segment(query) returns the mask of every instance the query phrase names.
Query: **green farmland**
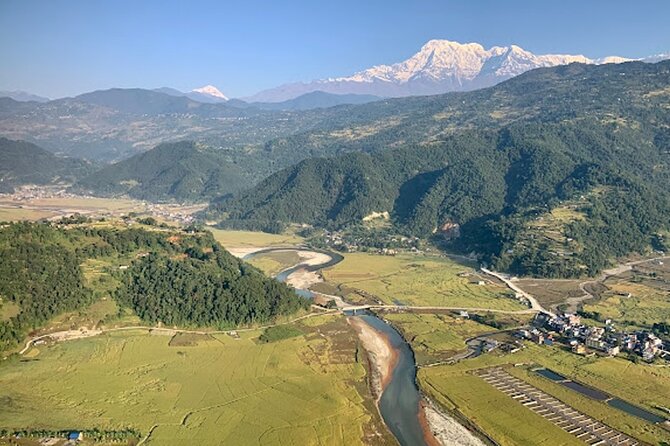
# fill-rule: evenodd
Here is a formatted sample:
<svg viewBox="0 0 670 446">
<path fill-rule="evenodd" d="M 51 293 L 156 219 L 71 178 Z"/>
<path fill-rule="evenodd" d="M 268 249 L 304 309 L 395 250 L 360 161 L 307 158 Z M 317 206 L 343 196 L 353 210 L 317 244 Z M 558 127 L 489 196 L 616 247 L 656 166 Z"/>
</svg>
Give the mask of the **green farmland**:
<svg viewBox="0 0 670 446">
<path fill-rule="evenodd" d="M 58 429 L 120 429 L 131 427 L 141 432 L 147 445 L 291 444 L 310 445 L 345 444 L 352 445 L 387 437 L 367 389 L 365 378 L 365 365 L 357 362 L 355 336 L 342 317 L 319 317 L 297 326 L 305 335 L 268 343 L 257 341 L 261 331 L 239 332 L 239 337 L 222 335 L 171 343 L 171 337 L 139 331 L 106 334 L 92 338 L 36 347 L 27 361 L 13 357 L 0 363 L 0 428 L 11 429 L 33 428 Z"/>
<path fill-rule="evenodd" d="M 513 299 L 509 298 L 509 289 L 478 275 L 472 268 L 460 265 L 449 259 L 417 255 L 385 256 L 361 253 L 346 254 L 342 262 L 323 272 L 324 277 L 328 283 L 340 285 L 353 290 L 361 290 L 378 298 L 387 304 L 401 303 L 405 305 L 480 308 L 506 310 L 522 310 L 526 308 Z"/>
<path fill-rule="evenodd" d="M 506 364 L 512 373 L 572 406 L 582 412 L 601 420 L 612 427 L 651 444 L 670 441 L 670 433 L 662 427 L 656 426 L 606 405 L 559 386 L 528 371 L 527 367 L 512 367 L 516 364 L 541 365 L 564 375 L 600 389 L 649 410 L 655 410 L 660 414 L 656 408 L 670 406 L 670 370 L 635 364 L 621 358 L 585 358 L 557 348 L 541 347 L 529 344 L 524 350 L 508 355 L 488 354 L 451 365 L 419 369 L 418 377 L 421 388 L 446 407 L 458 412 L 480 427 L 501 445 L 578 445 L 583 443 L 470 372 L 477 369 Z"/>
</svg>

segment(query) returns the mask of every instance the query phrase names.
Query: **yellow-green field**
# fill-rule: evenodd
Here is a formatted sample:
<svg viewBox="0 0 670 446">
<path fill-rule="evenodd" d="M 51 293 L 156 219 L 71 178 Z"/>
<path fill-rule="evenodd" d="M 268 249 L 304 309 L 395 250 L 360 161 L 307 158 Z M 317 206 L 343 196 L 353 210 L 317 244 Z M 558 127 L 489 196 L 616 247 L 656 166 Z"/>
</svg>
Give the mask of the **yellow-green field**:
<svg viewBox="0 0 670 446">
<path fill-rule="evenodd" d="M 59 208 L 68 209 L 73 208 L 93 210 L 126 211 L 133 211 L 143 207 L 141 202 L 134 200 L 115 198 L 79 197 L 55 197 L 51 198 L 44 198 L 34 199 L 29 201 L 32 206 L 36 206 L 52 208 Z"/>
<path fill-rule="evenodd" d="M 268 275 L 273 276 L 284 270 L 300 263 L 301 259 L 299 255 L 294 251 L 273 251 L 256 256 L 249 260 L 250 263 L 260 269 Z"/>
<path fill-rule="evenodd" d="M 323 271 L 324 279 L 334 285 L 343 285 L 349 289 L 357 289 L 373 295 L 388 304 L 400 303 L 406 305 L 478 308 L 509 310 L 522 310 L 526 308 L 513 299 L 509 297 L 509 290 L 502 285 L 496 284 L 483 277 L 478 276 L 472 268 L 460 265 L 449 259 L 436 257 L 407 255 L 391 256 L 384 256 L 362 253 L 345 254 L 344 260 L 333 267 Z"/>
<path fill-rule="evenodd" d="M 627 321 L 635 325 L 650 325 L 661 322 L 670 323 L 670 295 L 667 291 L 646 285 L 616 278 L 610 278 L 604 283 L 611 289 L 603 294 L 603 299 L 583 306 L 585 311 L 600 313 L 603 318 L 608 318 L 623 323 Z"/>
<path fill-rule="evenodd" d="M 88 428 L 115 429 L 134 427 L 144 435 L 151 433 L 144 445 L 294 444 L 298 445 L 357 444 L 386 437 L 365 383 L 365 365 L 357 362 L 355 336 L 341 316 L 323 316 L 298 326 L 306 335 L 266 344 L 257 343 L 258 331 L 240 333 L 240 339 L 225 335 L 217 335 L 206 340 L 199 338 L 187 345 L 169 346 L 171 336 L 151 335 L 143 331 L 107 334 L 92 338 L 39 347 L 39 360 L 20 361 L 14 358 L 0 363 L 0 428 L 18 429 L 24 427 L 62 429 Z"/>
<path fill-rule="evenodd" d="M 38 209 L 30 209 L 10 207 L 0 207 L 0 221 L 17 221 L 30 220 L 30 221 L 53 217 L 59 214 L 58 212 Z"/>
<path fill-rule="evenodd" d="M 7 300 L 0 297 L 0 321 L 8 320 L 10 318 L 17 315 L 20 311 L 20 307 L 15 303 Z"/>
<path fill-rule="evenodd" d="M 419 369 L 418 377 L 422 388 L 451 410 L 457 410 L 475 423 L 502 445 L 564 445 L 581 444 L 578 440 L 508 396 L 497 390 L 478 377 L 467 372 L 475 369 L 504 364 L 539 364 L 653 411 L 656 406 L 668 407 L 670 403 L 670 370 L 631 363 L 625 360 L 616 358 L 586 358 L 556 348 L 542 347 L 530 344 L 524 350 L 508 355 L 488 354 L 452 365 Z M 512 368 L 512 372 L 585 413 L 601 419 L 613 427 L 655 445 L 660 441 L 670 441 L 670 432 L 576 393 L 530 375 L 524 368 Z"/>
<path fill-rule="evenodd" d="M 294 234 L 289 233 L 283 234 L 272 234 L 260 232 L 248 231 L 224 230 L 213 228 L 208 228 L 213 234 L 217 241 L 227 248 L 259 247 L 274 246 L 294 246 L 302 243 L 304 239 Z"/>
<path fill-rule="evenodd" d="M 410 341 L 415 354 L 416 360 L 419 365 L 448 357 L 458 352 L 466 349 L 465 340 L 483 333 L 495 331 L 495 329 L 468 319 L 457 318 L 446 314 L 391 313 L 385 313 L 384 318 L 388 320 L 396 327 L 401 330 L 405 338 Z"/>
</svg>

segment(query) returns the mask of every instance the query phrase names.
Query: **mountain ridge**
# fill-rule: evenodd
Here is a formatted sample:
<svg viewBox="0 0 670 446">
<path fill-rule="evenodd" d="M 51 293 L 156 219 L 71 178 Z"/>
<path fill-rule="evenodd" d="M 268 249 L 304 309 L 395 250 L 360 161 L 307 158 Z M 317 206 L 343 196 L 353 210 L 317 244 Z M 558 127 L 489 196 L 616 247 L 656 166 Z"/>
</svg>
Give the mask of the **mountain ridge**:
<svg viewBox="0 0 670 446">
<path fill-rule="evenodd" d="M 619 63 L 633 60 L 616 56 L 594 59 L 581 55 L 557 54 L 536 55 L 516 45 L 511 45 L 506 47 L 496 46 L 486 49 L 479 43 L 462 43 L 446 40 L 433 39 L 423 45 L 419 51 L 406 60 L 390 65 L 379 65 L 357 72 L 350 76 L 329 78 L 307 82 L 290 83 L 262 91 L 245 99 L 252 102 L 277 102 L 284 101 L 309 92 L 319 90 L 329 93 L 342 94 L 368 94 L 383 97 L 402 97 L 407 96 L 440 94 L 453 91 L 467 91 L 491 86 L 535 68 L 564 65 L 576 62 L 588 64 Z M 659 55 L 648 58 L 650 62 L 662 60 L 670 55 Z"/>
</svg>

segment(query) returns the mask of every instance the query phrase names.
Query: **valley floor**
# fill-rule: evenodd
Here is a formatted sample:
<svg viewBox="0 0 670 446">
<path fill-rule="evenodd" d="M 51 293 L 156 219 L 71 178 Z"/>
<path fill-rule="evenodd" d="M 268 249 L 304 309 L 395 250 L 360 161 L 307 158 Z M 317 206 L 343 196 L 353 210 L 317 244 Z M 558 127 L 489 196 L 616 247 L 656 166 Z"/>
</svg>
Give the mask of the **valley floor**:
<svg viewBox="0 0 670 446">
<path fill-rule="evenodd" d="M 180 334 L 169 330 L 128 329 L 65 342 L 30 345 L 23 353 L 0 362 L 0 428 L 94 428 L 116 430 L 133 427 L 142 434 L 141 445 L 212 444 L 395 444 L 376 407 L 376 399 L 394 361 L 382 343 L 361 342 L 344 316 L 329 314 L 295 321 L 287 336 L 265 344 L 260 338 L 263 329 L 236 330 L 229 333 Z M 659 414 L 662 407 L 670 407 L 669 369 L 634 363 L 622 358 L 580 357 L 558 346 L 548 347 L 513 342 L 509 329 L 527 325 L 532 317 L 505 284 L 472 268 L 438 256 L 347 254 L 342 262 L 321 272 L 313 289 L 357 303 L 377 305 L 377 312 L 401 332 L 412 348 L 419 368 L 417 382 L 430 401 L 425 413 L 430 428 L 444 444 L 450 444 L 467 430 L 477 432 L 482 441 L 506 445 L 562 445 L 583 444 L 575 437 L 477 376 L 479 371 L 495 366 L 588 415 L 645 443 L 670 442 L 670 429 L 651 424 L 537 376 L 532 369 L 541 365 Z M 218 240 L 240 255 L 269 246 L 292 247 L 303 242 L 292 234 L 278 236 L 236 231 L 213 231 Z M 603 283 L 615 291 L 624 286 L 637 286 L 634 296 L 642 301 L 662 305 L 641 292 L 641 286 L 654 287 L 666 279 L 664 265 L 642 264 Z M 560 305 L 575 295 L 580 283 L 527 281 L 517 283 L 544 305 Z M 275 251 L 253 259 L 253 264 L 273 275 L 306 260 L 294 251 Z M 90 314 L 70 315 L 54 323 L 52 328 L 82 325 L 117 310 L 112 302 L 98 302 Z M 499 349 L 480 355 L 472 353 L 480 340 L 520 346 L 512 351 Z M 587 305 L 633 311 L 606 293 Z M 445 307 L 484 308 L 492 311 L 471 310 L 469 317 Z M 627 274 L 647 275 L 645 281 L 632 282 Z M 138 321 L 130 316 L 118 323 L 130 325 Z M 367 373 L 379 370 L 371 385 Z M 87 265 L 88 274 L 96 274 L 96 265 Z M 376 353 L 369 359 L 362 348 Z M 552 293 L 534 293 L 552 287 Z"/>
</svg>

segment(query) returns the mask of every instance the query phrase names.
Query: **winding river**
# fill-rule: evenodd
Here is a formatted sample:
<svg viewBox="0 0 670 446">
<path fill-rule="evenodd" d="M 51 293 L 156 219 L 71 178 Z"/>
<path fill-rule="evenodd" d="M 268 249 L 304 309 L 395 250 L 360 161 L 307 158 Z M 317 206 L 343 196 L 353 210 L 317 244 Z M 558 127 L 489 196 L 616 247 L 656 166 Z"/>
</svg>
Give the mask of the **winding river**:
<svg viewBox="0 0 670 446">
<path fill-rule="evenodd" d="M 420 446 L 427 445 L 424 436 L 424 432 L 419 417 L 421 395 L 416 383 L 416 366 L 413 352 L 408 344 L 393 327 L 374 315 L 368 313 L 357 316 L 370 326 L 387 337 L 390 343 L 397 353 L 397 364 L 393 370 L 391 378 L 383 392 L 379 401 L 379 410 L 384 421 L 401 446 Z M 270 248 L 245 255 L 243 259 L 248 260 L 266 253 L 276 251 L 308 251 L 324 253 L 330 257 L 329 261 L 318 265 L 298 264 L 281 272 L 276 276 L 277 280 L 285 282 L 292 273 L 301 270 L 316 271 L 336 264 L 342 261 L 343 257 L 332 252 L 309 249 Z M 297 290 L 298 294 L 308 298 L 314 297 L 309 289 Z"/>
</svg>

